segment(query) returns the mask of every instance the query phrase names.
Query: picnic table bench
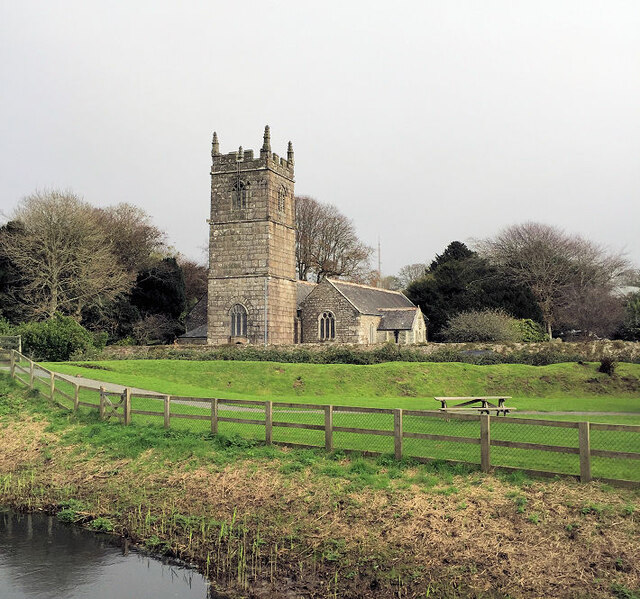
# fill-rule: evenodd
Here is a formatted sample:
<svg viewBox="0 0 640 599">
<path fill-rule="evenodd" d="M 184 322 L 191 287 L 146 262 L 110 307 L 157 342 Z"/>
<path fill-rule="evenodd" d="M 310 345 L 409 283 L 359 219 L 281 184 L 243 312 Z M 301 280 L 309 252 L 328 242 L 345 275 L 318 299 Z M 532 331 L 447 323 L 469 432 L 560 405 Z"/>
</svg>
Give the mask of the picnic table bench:
<svg viewBox="0 0 640 599">
<path fill-rule="evenodd" d="M 498 417 L 501 413 L 505 416 L 511 411 L 517 409 L 505 406 L 505 399 L 511 399 L 511 396 L 502 396 L 469 396 L 447 397 L 435 397 L 434 399 L 441 403 L 440 411 L 460 411 L 465 410 L 478 411 L 479 414 L 490 414 L 490 412 L 495 411 Z M 451 406 L 446 405 L 448 401 L 457 401 L 462 400 L 462 402 Z M 491 401 L 497 401 L 497 405 Z"/>
</svg>

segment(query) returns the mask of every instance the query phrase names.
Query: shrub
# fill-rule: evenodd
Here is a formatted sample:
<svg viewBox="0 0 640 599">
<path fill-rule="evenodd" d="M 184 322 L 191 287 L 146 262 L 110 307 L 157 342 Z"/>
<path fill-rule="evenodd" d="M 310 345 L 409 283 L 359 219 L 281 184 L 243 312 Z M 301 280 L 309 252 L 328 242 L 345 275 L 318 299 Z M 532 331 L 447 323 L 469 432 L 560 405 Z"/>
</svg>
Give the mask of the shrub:
<svg viewBox="0 0 640 599">
<path fill-rule="evenodd" d="M 520 340 L 524 342 L 542 342 L 548 340 L 548 336 L 541 325 L 532 319 L 522 319 L 517 321 L 521 336 Z"/>
<path fill-rule="evenodd" d="M 3 317 L 0 316 L 0 336 L 7 336 L 12 334 L 12 328 L 8 320 Z"/>
<path fill-rule="evenodd" d="M 443 332 L 443 336 L 447 341 L 454 342 L 514 342 L 520 340 L 520 326 L 517 320 L 500 310 L 488 310 L 463 312 L 451 318 Z"/>
<path fill-rule="evenodd" d="M 598 372 L 604 373 L 610 376 L 613 375 L 617 366 L 617 362 L 610 356 L 603 356 L 600 361 L 600 364 L 598 368 Z"/>
<path fill-rule="evenodd" d="M 49 320 L 38 322 L 29 322 L 16 327 L 16 333 L 22 336 L 23 351 L 39 360 L 56 361 L 65 361 L 70 359 L 72 355 L 80 357 L 95 350 L 94 336 L 71 317 L 58 315 Z"/>
</svg>

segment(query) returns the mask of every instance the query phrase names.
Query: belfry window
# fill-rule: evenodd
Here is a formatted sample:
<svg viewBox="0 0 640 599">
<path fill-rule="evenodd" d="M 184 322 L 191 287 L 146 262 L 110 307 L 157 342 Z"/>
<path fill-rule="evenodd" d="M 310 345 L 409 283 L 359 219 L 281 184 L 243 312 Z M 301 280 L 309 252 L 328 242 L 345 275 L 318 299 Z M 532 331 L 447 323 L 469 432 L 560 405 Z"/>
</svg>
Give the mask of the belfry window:
<svg viewBox="0 0 640 599">
<path fill-rule="evenodd" d="M 320 340 L 331 340 L 335 339 L 335 318 L 332 312 L 326 311 L 321 315 L 319 323 L 319 327 L 320 329 L 319 333 Z"/>
<path fill-rule="evenodd" d="M 231 337 L 247 337 L 247 311 L 245 307 L 240 304 L 236 304 L 230 309 L 231 325 Z"/>
<path fill-rule="evenodd" d="M 285 212 L 286 202 L 287 191 L 285 187 L 281 186 L 279 190 L 278 199 L 278 211 L 281 212 Z"/>
<path fill-rule="evenodd" d="M 232 205 L 233 209 L 246 209 L 248 202 L 248 189 L 246 183 L 242 181 L 238 181 L 233 187 L 232 192 Z"/>
</svg>

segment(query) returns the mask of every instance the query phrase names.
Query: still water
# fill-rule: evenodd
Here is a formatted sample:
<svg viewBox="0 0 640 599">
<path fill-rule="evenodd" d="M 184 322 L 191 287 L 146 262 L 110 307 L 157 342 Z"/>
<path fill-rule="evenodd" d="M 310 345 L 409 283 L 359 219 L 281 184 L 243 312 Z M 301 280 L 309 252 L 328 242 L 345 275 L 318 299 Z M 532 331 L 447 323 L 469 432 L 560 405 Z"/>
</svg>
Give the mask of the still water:
<svg viewBox="0 0 640 599">
<path fill-rule="evenodd" d="M 192 599 L 209 599 L 213 597 L 206 580 L 195 571 L 145 555 L 108 535 L 99 535 L 75 526 L 62 524 L 53 517 L 38 514 L 25 515 L 0 512 L 0 599 L 7 599 L 147 599 L 167 599 L 171 598 Z"/>
</svg>

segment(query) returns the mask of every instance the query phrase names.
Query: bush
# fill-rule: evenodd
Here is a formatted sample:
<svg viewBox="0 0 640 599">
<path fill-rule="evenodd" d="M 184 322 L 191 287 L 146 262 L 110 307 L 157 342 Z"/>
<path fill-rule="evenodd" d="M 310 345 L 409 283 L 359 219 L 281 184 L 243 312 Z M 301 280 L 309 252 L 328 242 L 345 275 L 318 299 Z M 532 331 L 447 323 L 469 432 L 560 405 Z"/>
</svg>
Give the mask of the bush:
<svg viewBox="0 0 640 599">
<path fill-rule="evenodd" d="M 8 320 L 3 317 L 0 316 L 0 336 L 7 336 L 12 334 L 12 328 Z"/>
<path fill-rule="evenodd" d="M 93 353 L 96 349 L 93 335 L 72 318 L 67 316 L 57 315 L 54 318 L 46 321 L 25 323 L 16 327 L 16 334 L 22 335 L 23 352 L 38 360 L 57 361 L 65 361 L 70 359 L 72 355 L 76 358 Z"/>
<path fill-rule="evenodd" d="M 614 376 L 613 375 L 617 366 L 617 362 L 613 358 L 609 356 L 603 356 L 600 361 L 600 364 L 598 368 L 598 372 L 604 373 L 610 376 Z"/>
<path fill-rule="evenodd" d="M 519 322 L 501 310 L 489 310 L 463 312 L 450 319 L 443 333 L 445 340 L 452 342 L 512 342 L 519 341 L 521 336 Z"/>
<path fill-rule="evenodd" d="M 522 319 L 517 321 L 520 332 L 520 341 L 527 342 L 543 342 L 548 340 L 548 336 L 541 325 L 532 319 Z"/>
</svg>

